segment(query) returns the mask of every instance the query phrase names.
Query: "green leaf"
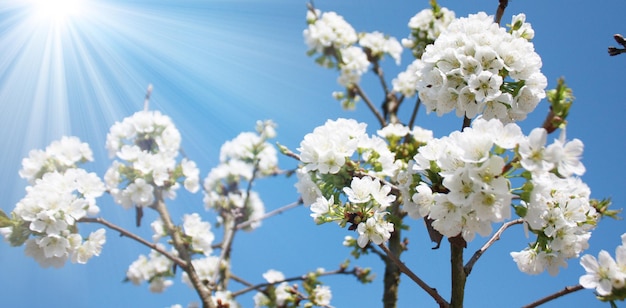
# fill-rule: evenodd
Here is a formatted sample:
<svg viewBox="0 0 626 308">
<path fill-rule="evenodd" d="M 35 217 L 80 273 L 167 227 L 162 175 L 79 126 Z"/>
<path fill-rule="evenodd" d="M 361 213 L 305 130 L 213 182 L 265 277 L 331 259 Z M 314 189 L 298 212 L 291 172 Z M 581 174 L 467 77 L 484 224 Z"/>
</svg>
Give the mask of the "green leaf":
<svg viewBox="0 0 626 308">
<path fill-rule="evenodd" d="M 30 223 L 22 221 L 21 223 L 18 223 L 13 226 L 12 231 L 8 239 L 11 246 L 15 247 L 23 245 L 30 235 L 32 233 L 31 232 L 29 228 Z"/>
<path fill-rule="evenodd" d="M 9 227 L 13 226 L 14 224 L 14 222 L 8 217 L 4 211 L 0 210 L 0 228 Z"/>
</svg>

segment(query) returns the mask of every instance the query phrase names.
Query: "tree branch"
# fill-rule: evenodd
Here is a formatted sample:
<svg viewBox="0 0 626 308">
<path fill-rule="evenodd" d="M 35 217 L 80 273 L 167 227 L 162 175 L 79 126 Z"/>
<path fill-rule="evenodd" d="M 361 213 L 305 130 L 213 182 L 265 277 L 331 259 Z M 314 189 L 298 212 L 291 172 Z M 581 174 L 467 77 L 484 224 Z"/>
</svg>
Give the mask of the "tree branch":
<svg viewBox="0 0 626 308">
<path fill-rule="evenodd" d="M 272 285 L 279 284 L 283 282 L 300 281 L 306 280 L 308 278 L 308 274 L 306 275 L 296 276 L 283 279 L 284 280 L 277 281 L 270 283 L 269 282 L 253 285 L 249 283 L 238 277 L 236 280 L 241 283 L 247 286 L 247 287 L 241 290 L 232 293 L 233 298 L 244 294 L 253 290 L 257 290 L 261 292 L 263 288 Z M 354 267 L 354 268 L 350 270 L 346 270 L 342 265 L 339 269 L 316 274 L 318 277 L 334 275 L 353 275 L 358 278 L 362 270 L 358 267 Z"/>
<path fill-rule="evenodd" d="M 302 199 L 299 199 L 299 200 L 286 205 L 267 213 L 260 217 L 253 219 L 251 219 L 245 222 L 236 225 L 235 228 L 237 230 L 245 228 L 256 222 L 258 222 L 279 214 L 303 204 L 303 203 Z"/>
<path fill-rule="evenodd" d="M 584 289 L 582 285 L 578 284 L 579 285 L 572 286 L 568 286 L 563 289 L 562 290 L 545 297 L 525 306 L 522 307 L 525 308 L 533 308 L 565 295 Z"/>
<path fill-rule="evenodd" d="M 451 278 L 451 294 L 450 307 L 457 308 L 462 308 L 464 301 L 464 294 L 467 276 L 464 269 L 463 262 L 463 254 L 467 244 L 463 237 L 460 235 L 455 236 L 457 237 L 448 238 L 450 244 Z"/>
<path fill-rule="evenodd" d="M 425 291 L 438 303 L 440 307 L 449 307 L 449 303 L 444 299 L 439 294 L 436 289 L 431 287 L 423 281 L 414 273 L 402 262 L 383 244 L 378 245 L 397 266 L 398 266 L 402 273 L 406 275 Z"/>
<path fill-rule="evenodd" d="M 156 191 L 156 201 L 154 205 L 155 210 L 158 212 L 163 223 L 165 229 L 172 239 L 172 243 L 182 260 L 184 260 L 184 266 L 180 266 L 188 275 L 191 282 L 194 288 L 201 300 L 204 308 L 216 308 L 211 297 L 211 293 L 208 287 L 205 285 L 196 272 L 191 261 L 191 256 L 182 237 L 179 229 L 173 223 L 169 213 L 163 200 L 162 192 L 159 190 Z"/>
<path fill-rule="evenodd" d="M 353 87 L 357 94 L 361 97 L 380 123 L 381 127 L 387 126 L 386 125 L 386 121 L 384 118 L 376 108 L 371 101 L 358 84 L 354 84 Z"/>
<path fill-rule="evenodd" d="M 234 236 L 237 230 L 239 230 L 237 222 L 239 214 L 232 210 L 228 211 L 229 212 L 221 211 L 224 219 L 224 239 L 222 242 L 222 247 L 218 261 L 220 265 L 224 260 L 229 261 L 230 259 L 230 254 L 232 247 Z M 251 178 L 248 182 L 246 190 L 246 196 L 243 203 L 244 212 L 250 198 L 250 196 L 252 185 L 256 178 L 259 170 L 259 160 L 257 156 L 253 169 Z M 221 287 L 226 290 L 230 274 L 228 267 L 222 272 Z M 213 282 L 216 282 L 220 271 L 215 271 Z M 252 223 L 251 221 L 248 225 Z"/>
<path fill-rule="evenodd" d="M 523 219 L 521 218 L 515 220 L 504 223 L 492 237 L 478 250 L 474 254 L 464 267 L 465 274 L 469 276 L 472 270 L 474 265 L 478 260 L 484 253 L 492 245 L 501 238 L 502 233 L 511 226 L 523 223 Z"/>
<path fill-rule="evenodd" d="M 178 257 L 159 247 L 156 243 L 152 243 L 127 230 L 112 223 L 102 218 L 92 218 L 84 217 L 78 220 L 78 222 L 83 223 L 97 223 L 105 226 L 108 228 L 119 232 L 121 236 L 127 237 L 138 242 L 143 245 L 149 248 L 158 252 L 166 257 L 182 268 L 186 265 L 185 261 Z"/>
<path fill-rule="evenodd" d="M 508 5 L 508 0 L 499 0 L 499 4 L 497 9 L 495 19 L 494 21 L 499 25 L 500 23 L 505 10 Z"/>
<path fill-rule="evenodd" d="M 409 130 L 410 128 L 411 130 L 414 125 L 418 112 L 419 108 L 421 104 L 421 100 L 420 100 L 419 96 L 418 96 L 413 110 L 411 116 L 410 120 L 407 126 L 408 126 Z"/>
</svg>

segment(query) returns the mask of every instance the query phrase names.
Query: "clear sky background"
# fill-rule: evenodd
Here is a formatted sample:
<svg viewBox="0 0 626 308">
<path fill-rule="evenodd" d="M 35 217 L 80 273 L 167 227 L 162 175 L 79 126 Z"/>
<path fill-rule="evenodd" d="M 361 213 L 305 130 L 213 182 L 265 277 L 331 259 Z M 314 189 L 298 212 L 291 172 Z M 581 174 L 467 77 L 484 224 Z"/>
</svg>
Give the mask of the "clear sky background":
<svg viewBox="0 0 626 308">
<path fill-rule="evenodd" d="M 218 161 L 220 145 L 243 131 L 253 130 L 257 119 L 272 119 L 279 124 L 277 141 L 295 150 L 303 136 L 330 118 L 347 117 L 370 123 L 369 132 L 374 133 L 377 128 L 374 118 L 361 103 L 355 111 L 343 111 L 330 93 L 341 88 L 336 83 L 337 73 L 317 66 L 307 55 L 302 33 L 305 26 L 306 1 L 291 0 L 180 0 L 87 1 L 81 14 L 75 15 L 67 26 L 56 30 L 47 22 L 36 22 L 25 0 L 4 0 L 0 2 L 0 161 L 1 208 L 8 213 L 23 195 L 26 183 L 17 176 L 21 160 L 32 148 L 42 148 L 64 135 L 75 135 L 90 143 L 97 161 L 85 167 L 102 175 L 110 162 L 103 145 L 110 125 L 141 109 L 147 84 L 155 85 L 150 107 L 169 115 L 182 133 L 185 153 L 199 165 L 203 179 Z M 584 162 L 588 170 L 582 179 L 589 184 L 594 198 L 612 197 L 616 208 L 623 208 L 626 201 L 624 174 L 626 170 L 623 118 L 626 113 L 626 55 L 609 57 L 605 48 L 614 44 L 613 33 L 626 33 L 626 1 L 569 1 L 511 0 L 502 22 L 509 22 L 512 14 L 525 12 L 536 33 L 534 45 L 543 62 L 543 70 L 552 89 L 561 75 L 574 90 L 576 100 L 569 119 L 568 138 L 579 138 L 585 143 Z M 107 230 L 107 242 L 100 257 L 92 259 L 87 265 L 68 264 L 62 269 L 42 269 L 20 249 L 0 244 L 0 307 L 163 307 L 197 301 L 196 295 L 176 277 L 175 285 L 162 294 L 151 294 L 146 287 L 122 282 L 128 265 L 148 249 Z M 299 208 L 264 221 L 262 227 L 254 232 L 237 234 L 234 247 L 232 268 L 235 273 L 253 283 L 263 282 L 261 274 L 270 269 L 281 270 L 288 278 L 322 267 L 332 271 L 350 255 L 341 244 L 344 235 L 355 234 L 334 225 L 316 226 L 309 217 L 309 209 Z M 522 250 L 527 242 L 520 225 L 507 230 L 503 238 L 479 260 L 467 282 L 466 307 L 517 307 L 576 283 L 584 271 L 575 259 L 555 278 L 546 273 L 533 277 L 519 272 L 508 252 Z M 359 32 L 379 30 L 400 39 L 409 35 L 407 24 L 411 16 L 428 6 L 428 1 L 372 0 L 350 1 L 317 0 L 314 5 L 323 11 L 337 11 Z M 433 251 L 421 221 L 415 221 L 404 235 L 410 238 L 409 250 L 401 257 L 419 276 L 449 298 L 449 254 L 446 247 Z M 334 277 L 323 280 L 332 286 L 334 307 L 380 307 L 384 266 L 376 257 L 363 257 L 352 264 L 373 268 L 379 279 L 369 285 L 359 285 L 353 277 Z M 262 179 L 256 186 L 268 211 L 297 200 L 293 179 Z M 605 220 L 592 235 L 588 252 L 596 256 L 601 248 L 613 253 L 626 229 L 626 222 Z M 149 224 L 156 216 L 147 213 L 142 230 L 134 228 L 134 213 L 114 204 L 107 195 L 99 201 L 104 218 L 150 238 Z M 211 222 L 215 215 L 204 211 L 201 194 L 191 195 L 181 191 L 177 200 L 169 203 L 175 219 L 189 212 L 198 212 Z M 435 307 L 434 301 L 404 276 L 398 307 Z M 438 138 L 461 126 L 461 120 L 452 115 L 439 118 L 421 111 L 416 124 L 434 130 Z M 498 1 L 443 1 L 439 3 L 462 16 L 481 11 L 494 15 Z M 591 291 L 583 290 L 552 302 L 544 307 L 608 307 L 595 299 Z M 522 126 L 526 133 L 543 122 L 548 106 L 544 100 Z M 386 59 L 384 67 L 388 82 L 412 61 L 410 53 L 405 51 L 401 67 Z M 383 101 L 374 78 L 365 78 L 363 86 L 374 101 Z M 479 237 L 467 248 L 466 259 L 487 240 Z M 294 168 L 295 161 L 281 156 L 281 168 Z M 243 307 L 253 307 L 251 295 L 239 299 Z M 406 121 L 410 113 L 406 105 L 400 116 Z"/>
</svg>

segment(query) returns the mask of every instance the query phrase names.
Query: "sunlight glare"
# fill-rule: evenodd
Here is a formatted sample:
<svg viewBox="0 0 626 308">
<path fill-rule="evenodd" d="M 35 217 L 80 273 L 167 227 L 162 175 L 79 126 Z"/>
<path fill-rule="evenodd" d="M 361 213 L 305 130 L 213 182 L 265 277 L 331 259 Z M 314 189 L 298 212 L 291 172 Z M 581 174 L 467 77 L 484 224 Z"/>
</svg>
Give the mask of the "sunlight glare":
<svg viewBox="0 0 626 308">
<path fill-rule="evenodd" d="M 38 20 L 47 21 L 58 23 L 62 23 L 73 17 L 81 15 L 81 13 L 84 0 L 32 0 L 32 6 L 35 16 Z"/>
</svg>

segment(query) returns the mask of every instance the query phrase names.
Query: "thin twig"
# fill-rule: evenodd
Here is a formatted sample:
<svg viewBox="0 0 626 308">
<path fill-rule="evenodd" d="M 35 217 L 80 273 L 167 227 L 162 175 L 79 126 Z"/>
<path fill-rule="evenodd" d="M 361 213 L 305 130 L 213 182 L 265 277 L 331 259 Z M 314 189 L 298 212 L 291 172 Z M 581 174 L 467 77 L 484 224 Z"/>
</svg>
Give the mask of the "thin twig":
<svg viewBox="0 0 626 308">
<path fill-rule="evenodd" d="M 393 262 L 397 265 L 399 269 L 425 291 L 438 303 L 440 307 L 449 307 L 449 303 L 444 299 L 439 294 L 436 289 L 431 287 L 423 281 L 414 273 L 389 250 L 384 243 L 379 245 L 381 248 Z"/>
<path fill-rule="evenodd" d="M 299 200 L 286 205 L 267 213 L 262 216 L 257 218 L 251 219 L 247 221 L 236 225 L 235 228 L 237 230 L 245 228 L 256 222 L 258 222 L 279 214 L 303 204 L 303 203 L 302 199 L 299 199 Z"/>
<path fill-rule="evenodd" d="M 127 230 L 108 221 L 102 218 L 94 218 L 84 217 L 80 219 L 79 218 L 78 222 L 91 223 L 97 223 L 105 226 L 111 229 L 119 232 L 121 236 L 127 237 L 138 242 L 143 245 L 149 248 L 158 252 L 175 263 L 181 268 L 187 265 L 186 264 L 185 261 L 163 249 L 154 243 L 152 243 Z"/>
<path fill-rule="evenodd" d="M 378 120 L 381 126 L 382 127 L 386 126 L 386 121 L 384 118 L 376 108 L 371 101 L 358 84 L 354 84 L 353 87 L 357 94 L 361 97 L 372 112 Z"/>
<path fill-rule="evenodd" d="M 584 289 L 582 285 L 578 284 L 579 285 L 572 286 L 568 286 L 563 289 L 562 290 L 545 297 L 525 306 L 522 307 L 525 308 L 533 308 L 565 295 Z"/>
<path fill-rule="evenodd" d="M 148 111 L 149 109 L 149 103 L 152 91 L 153 91 L 153 87 L 152 84 L 149 84 L 148 86 L 144 100 L 144 111 Z"/>
<path fill-rule="evenodd" d="M 474 254 L 464 267 L 464 271 L 468 277 L 471 272 L 473 267 L 478 260 L 484 253 L 492 245 L 499 240 L 503 232 L 510 227 L 514 225 L 522 224 L 524 219 L 520 218 L 519 219 L 513 220 L 503 224 L 493 236 L 478 250 Z"/>
<path fill-rule="evenodd" d="M 230 259 L 230 254 L 232 247 L 234 236 L 236 232 L 239 228 L 237 228 L 237 214 L 231 211 L 225 215 L 229 215 L 232 217 L 225 217 L 224 232 L 224 238 L 222 247 L 219 258 L 217 264 L 221 264 L 224 261 Z M 257 157 L 254 165 L 251 178 L 248 182 L 246 190 L 246 196 L 243 204 L 245 209 L 250 199 L 250 195 L 253 183 L 256 180 L 257 174 L 259 171 L 259 163 L 260 161 Z M 222 287 L 226 290 L 229 276 L 228 267 L 222 278 Z M 217 271 L 214 273 L 214 277 L 213 281 L 217 282 L 217 279 L 221 271 Z"/>
<path fill-rule="evenodd" d="M 377 61 L 373 61 L 373 66 L 372 70 L 377 76 L 383 88 L 385 95 L 388 95 L 390 91 L 385 80 L 383 71 L 381 67 L 380 68 L 379 60 L 375 60 Z"/>
<path fill-rule="evenodd" d="M 269 282 L 253 285 L 247 282 L 239 281 L 243 284 L 248 286 L 241 290 L 232 293 L 233 298 L 251 291 L 254 290 L 261 290 L 267 286 L 279 284 L 285 282 L 297 281 L 301 281 L 305 280 L 309 277 L 307 273 L 306 275 L 297 276 L 286 278 L 282 280 L 276 281 L 269 283 Z M 362 270 L 360 268 L 356 267 L 351 270 L 347 270 L 343 266 L 336 270 L 323 272 L 321 273 L 316 273 L 316 276 L 320 277 L 322 276 L 339 275 L 337 274 L 346 275 L 353 275 L 358 277 L 358 273 Z"/>
<path fill-rule="evenodd" d="M 416 120 L 416 119 L 420 105 L 421 105 L 421 101 L 419 97 L 420 96 L 418 96 L 409 122 L 407 126 L 408 126 L 409 129 L 412 129 Z"/>
</svg>

